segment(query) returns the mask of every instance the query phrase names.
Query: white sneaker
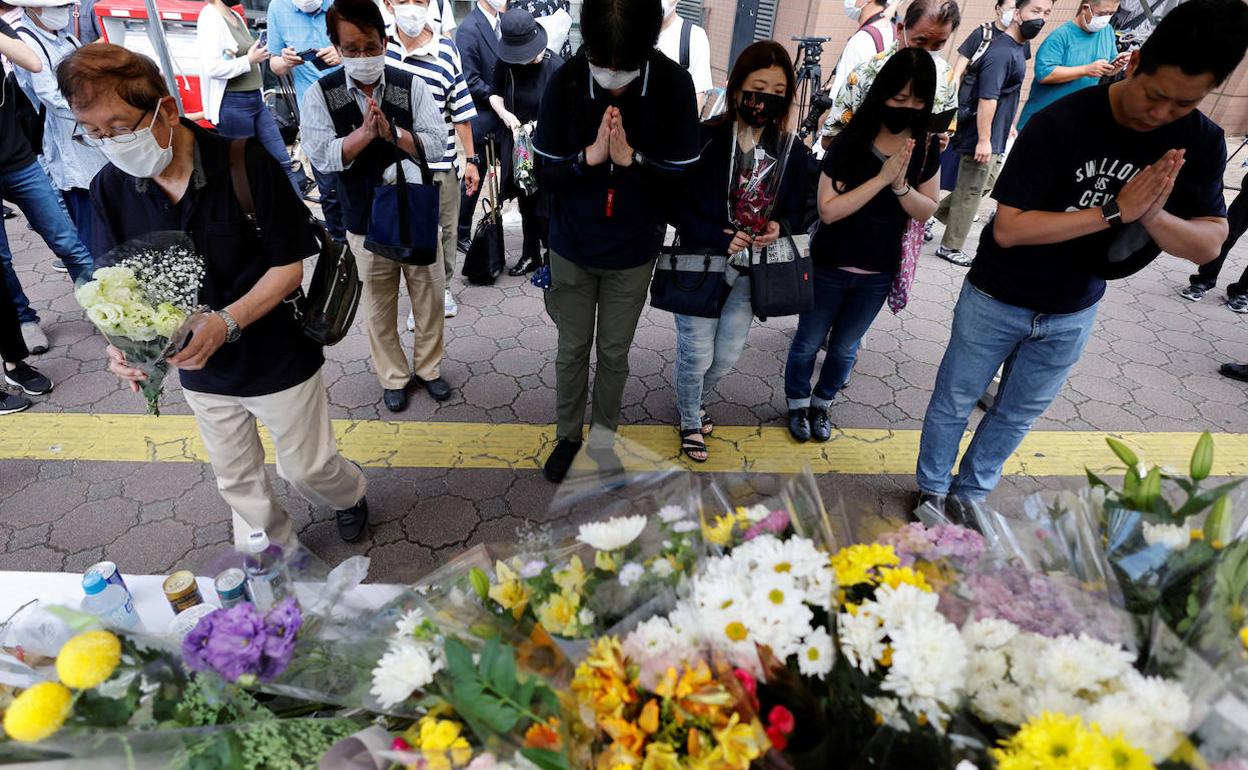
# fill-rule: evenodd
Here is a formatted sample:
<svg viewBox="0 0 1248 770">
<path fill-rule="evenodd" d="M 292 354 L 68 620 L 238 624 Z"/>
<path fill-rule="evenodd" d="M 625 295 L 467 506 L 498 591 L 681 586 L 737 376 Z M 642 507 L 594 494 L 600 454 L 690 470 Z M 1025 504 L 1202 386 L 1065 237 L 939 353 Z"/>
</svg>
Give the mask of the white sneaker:
<svg viewBox="0 0 1248 770">
<path fill-rule="evenodd" d="M 51 263 L 51 267 L 53 271 L 60 273 L 68 273 L 68 269 L 64 263 L 59 259 L 54 259 Z"/>
<path fill-rule="evenodd" d="M 406 324 L 408 331 L 415 332 L 416 324 L 414 316 L 414 312 L 409 312 L 409 315 Z"/>
<path fill-rule="evenodd" d="M 48 339 L 38 323 L 34 322 L 25 322 L 20 325 L 21 332 L 28 351 L 32 354 L 41 354 L 47 352 L 49 345 Z"/>
<path fill-rule="evenodd" d="M 458 313 L 458 306 L 454 297 L 450 290 L 446 288 L 444 296 L 444 309 L 446 318 L 454 318 Z"/>
</svg>

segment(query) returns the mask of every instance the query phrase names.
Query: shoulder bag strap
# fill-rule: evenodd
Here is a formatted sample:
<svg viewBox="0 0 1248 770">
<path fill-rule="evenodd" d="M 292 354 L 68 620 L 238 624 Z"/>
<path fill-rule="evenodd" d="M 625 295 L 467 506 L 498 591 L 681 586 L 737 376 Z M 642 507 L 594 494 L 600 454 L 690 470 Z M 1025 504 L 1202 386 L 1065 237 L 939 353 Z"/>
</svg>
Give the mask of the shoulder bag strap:
<svg viewBox="0 0 1248 770">
<path fill-rule="evenodd" d="M 692 25 L 688 20 L 682 19 L 682 24 L 679 53 L 680 59 L 679 63 L 682 68 L 687 69 L 691 66 L 691 47 Z"/>
<path fill-rule="evenodd" d="M 245 165 L 245 151 L 247 139 L 239 138 L 231 141 L 229 151 L 229 168 L 233 191 L 243 213 L 244 222 L 257 238 L 261 233 L 254 202 Z"/>
<path fill-rule="evenodd" d="M 882 34 L 877 27 L 872 24 L 863 28 L 873 40 L 877 54 L 882 53 L 885 47 Z"/>
</svg>

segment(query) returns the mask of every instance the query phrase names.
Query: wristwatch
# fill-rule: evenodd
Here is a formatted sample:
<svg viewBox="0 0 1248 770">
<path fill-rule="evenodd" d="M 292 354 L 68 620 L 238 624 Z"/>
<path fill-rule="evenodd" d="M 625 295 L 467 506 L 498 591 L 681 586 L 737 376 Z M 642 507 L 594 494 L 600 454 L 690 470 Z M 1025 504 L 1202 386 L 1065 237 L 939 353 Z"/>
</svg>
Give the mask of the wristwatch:
<svg viewBox="0 0 1248 770">
<path fill-rule="evenodd" d="M 225 322 L 227 328 L 226 343 L 232 343 L 237 341 L 241 336 L 241 328 L 231 314 L 224 309 L 213 312 Z"/>
<path fill-rule="evenodd" d="M 473 154 L 465 158 L 466 162 L 480 168 L 481 164 L 481 159 L 479 154 Z"/>
<path fill-rule="evenodd" d="M 634 150 L 632 157 L 632 163 L 639 166 L 647 164 L 647 159 L 641 152 Z"/>
<path fill-rule="evenodd" d="M 1121 210 L 1116 202 L 1111 201 L 1101 206 L 1101 213 L 1103 220 L 1112 227 L 1121 227 L 1124 223 L 1122 217 Z"/>
</svg>

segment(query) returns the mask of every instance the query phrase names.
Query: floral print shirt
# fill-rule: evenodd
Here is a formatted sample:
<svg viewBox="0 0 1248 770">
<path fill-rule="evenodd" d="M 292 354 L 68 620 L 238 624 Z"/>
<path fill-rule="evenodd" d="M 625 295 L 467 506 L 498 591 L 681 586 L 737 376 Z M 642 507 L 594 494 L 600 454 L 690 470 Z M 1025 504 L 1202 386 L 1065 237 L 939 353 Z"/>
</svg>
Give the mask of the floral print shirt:
<svg viewBox="0 0 1248 770">
<path fill-rule="evenodd" d="M 843 88 L 835 97 L 833 106 L 822 127 L 821 136 L 835 136 L 846 126 L 864 100 L 875 78 L 889 58 L 899 50 L 899 45 L 893 46 L 860 65 L 849 75 Z M 941 56 L 933 54 L 937 77 L 933 114 L 944 112 L 957 107 L 957 91 L 951 66 Z"/>
</svg>

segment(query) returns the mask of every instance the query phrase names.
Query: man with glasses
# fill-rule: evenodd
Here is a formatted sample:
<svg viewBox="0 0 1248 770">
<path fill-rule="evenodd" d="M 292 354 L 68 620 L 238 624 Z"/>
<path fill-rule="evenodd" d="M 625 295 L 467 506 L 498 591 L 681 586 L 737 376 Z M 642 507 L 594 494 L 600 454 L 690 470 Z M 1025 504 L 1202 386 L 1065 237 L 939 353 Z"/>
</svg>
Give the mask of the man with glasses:
<svg viewBox="0 0 1248 770">
<path fill-rule="evenodd" d="M 233 511 L 235 544 L 243 546 L 252 530 L 264 530 L 274 543 L 292 544 L 295 539 L 292 519 L 276 498 L 267 475 L 257 421 L 264 423 L 272 436 L 278 475 L 313 505 L 335 509 L 339 536 L 350 543 L 361 538 L 368 526 L 364 473 L 338 453 L 321 372 L 323 349 L 303 333 L 290 304 L 301 285 L 304 260 L 320 251 L 311 217 L 276 160 L 254 139 L 246 139 L 242 161 L 253 199 L 259 233 L 244 218 L 232 184 L 231 141 L 180 117 L 161 75 L 151 60 L 115 45 L 95 44 L 76 50 L 57 69 L 58 84 L 81 126 L 85 142 L 99 146 L 110 162 L 91 183 L 95 245 L 101 252 L 154 231 L 186 231 L 204 260 L 205 272 L 197 300 L 212 311 L 196 317 L 188 344 L 167 361 L 178 370 L 185 398 L 195 417 L 221 494 Z M 136 390 L 145 376 L 110 345 L 109 369 Z"/>
<path fill-rule="evenodd" d="M 443 350 L 445 280 L 441 253 L 431 266 L 401 264 L 368 250 L 365 245 L 375 190 L 400 156 L 441 158 L 445 149 L 447 127 L 425 83 L 412 69 L 387 58 L 385 26 L 378 6 L 370 0 L 336 0 L 327 13 L 327 30 L 343 61 L 343 69 L 322 79 L 305 95 L 304 146 L 315 167 L 339 175 L 339 194 L 344 211 L 348 242 L 357 259 L 363 284 L 362 306 L 373 360 L 383 391 L 383 405 L 391 412 L 403 411 L 408 403 L 408 388 L 414 381 L 439 402 L 449 398 L 452 390 L 439 373 Z M 411 365 L 407 361 L 397 328 L 397 305 L 400 281 L 405 279 L 416 323 Z M 412 179 L 420 177 L 413 163 L 404 160 L 405 175 Z"/>
<path fill-rule="evenodd" d="M 93 264 L 91 254 L 83 243 L 36 156 L 38 148 L 32 148 L 18 118 L 18 100 L 23 98 L 17 88 L 17 73 L 3 77 L 3 91 L 0 95 L 0 197 L 21 209 L 31 226 L 42 238 L 60 262 L 53 265 L 67 270 L 74 281 L 90 280 Z M 40 327 L 38 314 L 32 307 L 13 268 L 11 251 L 4 230 L 0 227 L 0 271 L 3 275 L 4 286 L 17 310 L 22 335 L 29 352 L 35 354 L 46 352 L 50 343 Z M 5 22 L 0 22 L 0 34 L 12 40 L 19 36 Z M 47 60 L 39 53 L 34 54 L 41 60 Z"/>
</svg>

